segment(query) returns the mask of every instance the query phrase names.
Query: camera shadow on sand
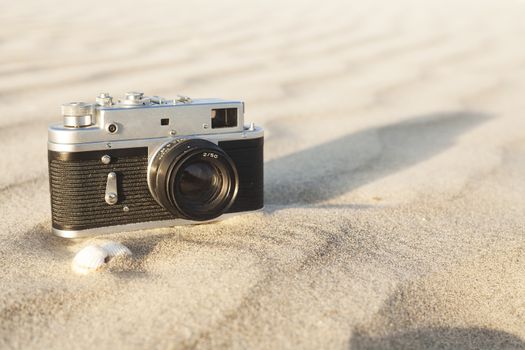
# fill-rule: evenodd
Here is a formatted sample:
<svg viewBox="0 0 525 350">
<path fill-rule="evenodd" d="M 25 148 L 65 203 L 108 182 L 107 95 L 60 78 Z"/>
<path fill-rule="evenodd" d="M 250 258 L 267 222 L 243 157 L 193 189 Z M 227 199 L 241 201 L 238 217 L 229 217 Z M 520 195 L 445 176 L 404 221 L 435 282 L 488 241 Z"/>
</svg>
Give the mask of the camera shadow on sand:
<svg viewBox="0 0 525 350">
<path fill-rule="evenodd" d="M 487 114 L 475 112 L 458 111 L 420 116 L 399 122 L 350 134 L 332 141 L 311 147 L 284 157 L 269 161 L 265 165 L 265 202 L 269 211 L 278 206 L 299 205 L 315 205 L 392 174 L 426 160 L 444 151 L 453 145 L 459 136 L 489 119 Z"/>
</svg>

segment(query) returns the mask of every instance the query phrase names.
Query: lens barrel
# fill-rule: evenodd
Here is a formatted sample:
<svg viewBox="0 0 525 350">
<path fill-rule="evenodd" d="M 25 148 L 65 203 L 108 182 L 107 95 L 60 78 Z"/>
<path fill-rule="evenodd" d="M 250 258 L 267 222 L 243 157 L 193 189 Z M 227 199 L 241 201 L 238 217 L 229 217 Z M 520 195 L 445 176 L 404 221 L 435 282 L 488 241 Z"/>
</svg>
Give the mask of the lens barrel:
<svg viewBox="0 0 525 350">
<path fill-rule="evenodd" d="M 238 177 L 235 165 L 228 155 L 214 143 L 201 139 L 191 139 L 180 141 L 173 141 L 163 146 L 157 153 L 150 166 L 149 175 L 150 190 L 156 201 L 175 216 L 190 220 L 199 221 L 211 220 L 223 214 L 231 205 L 234 201 L 238 190 Z"/>
</svg>

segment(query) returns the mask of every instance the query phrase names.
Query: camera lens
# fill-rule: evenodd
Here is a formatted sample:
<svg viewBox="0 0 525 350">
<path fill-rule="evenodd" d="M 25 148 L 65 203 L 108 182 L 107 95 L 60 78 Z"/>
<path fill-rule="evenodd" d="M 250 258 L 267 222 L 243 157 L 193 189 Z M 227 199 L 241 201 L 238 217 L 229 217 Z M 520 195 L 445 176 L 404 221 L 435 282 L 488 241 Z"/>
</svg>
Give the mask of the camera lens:
<svg viewBox="0 0 525 350">
<path fill-rule="evenodd" d="M 210 201 L 220 190 L 222 182 L 220 172 L 213 165 L 200 161 L 185 166 L 179 173 L 178 180 L 175 182 L 178 187 L 177 192 L 189 202 L 202 203 Z"/>
<path fill-rule="evenodd" d="M 238 180 L 236 169 L 231 159 L 216 145 L 208 141 L 199 139 L 168 143 L 157 153 L 150 166 L 149 181 L 150 189 L 153 196 L 160 204 L 175 216 L 191 220 L 202 221 L 214 219 L 224 213 L 234 201 L 237 192 Z"/>
</svg>

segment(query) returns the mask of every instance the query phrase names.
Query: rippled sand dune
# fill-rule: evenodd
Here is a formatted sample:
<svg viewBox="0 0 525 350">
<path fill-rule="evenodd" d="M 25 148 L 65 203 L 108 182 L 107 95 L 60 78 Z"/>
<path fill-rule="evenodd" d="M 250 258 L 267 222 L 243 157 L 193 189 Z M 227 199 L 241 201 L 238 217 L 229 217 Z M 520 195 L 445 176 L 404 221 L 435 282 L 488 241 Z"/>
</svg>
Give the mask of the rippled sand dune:
<svg viewBox="0 0 525 350">
<path fill-rule="evenodd" d="M 525 2 L 517 0 L 487 1 L 287 1 L 103 2 L 5 2 L 0 3 L 0 145 L 2 150 L 0 180 L 0 348 L 116 349 L 179 348 L 312 348 L 386 349 L 390 348 L 525 349 Z M 127 245 L 134 254 L 133 262 L 109 264 L 107 270 L 87 275 L 73 274 L 70 265 L 75 252 L 86 242 L 61 239 L 51 235 L 47 167 L 47 124 L 60 119 L 59 104 L 74 100 L 91 100 L 102 90 L 118 96 L 129 90 L 141 90 L 151 95 L 238 98 L 246 100 L 247 119 L 265 127 L 265 211 L 213 224 L 151 230 L 109 236 Z"/>
</svg>

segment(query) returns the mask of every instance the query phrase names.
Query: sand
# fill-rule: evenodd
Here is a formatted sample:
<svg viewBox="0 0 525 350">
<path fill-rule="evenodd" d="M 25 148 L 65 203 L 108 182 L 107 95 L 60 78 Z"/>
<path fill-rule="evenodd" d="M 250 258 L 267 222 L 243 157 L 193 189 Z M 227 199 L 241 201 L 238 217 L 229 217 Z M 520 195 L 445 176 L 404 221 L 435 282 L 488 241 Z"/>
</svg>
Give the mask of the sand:
<svg viewBox="0 0 525 350">
<path fill-rule="evenodd" d="M 525 2 L 517 0 L 469 1 L 270 1 L 251 3 L 245 1 L 147 2 L 4 1 L 0 5 L 0 144 L 2 150 L 0 180 L 0 348 L 53 349 L 307 348 L 385 349 L 390 348 L 525 349 L 525 44 Z M 51 236 L 47 172 L 47 123 L 60 120 L 59 105 L 73 100 L 91 100 L 102 90 L 118 96 L 129 90 L 141 90 L 151 95 L 238 98 L 246 100 L 247 119 L 265 127 L 265 211 L 214 224 L 150 230 L 102 237 L 125 243 L 135 255 L 132 260 L 111 261 L 106 270 L 82 276 L 71 271 L 72 256 L 88 241 L 72 241 Z"/>
</svg>

